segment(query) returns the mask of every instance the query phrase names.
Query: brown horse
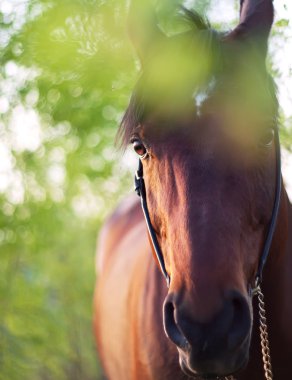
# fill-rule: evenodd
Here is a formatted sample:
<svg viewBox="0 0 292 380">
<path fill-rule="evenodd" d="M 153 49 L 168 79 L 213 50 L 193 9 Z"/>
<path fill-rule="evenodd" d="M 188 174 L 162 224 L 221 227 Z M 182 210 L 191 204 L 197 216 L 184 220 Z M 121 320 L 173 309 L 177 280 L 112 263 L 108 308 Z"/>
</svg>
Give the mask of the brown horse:
<svg viewBox="0 0 292 380">
<path fill-rule="evenodd" d="M 184 10 L 190 30 L 167 38 L 157 26 L 153 12 L 145 5 L 132 3 L 130 14 L 130 31 L 141 61 L 143 70 L 122 123 L 120 133 L 124 144 L 132 143 L 141 161 L 139 176 L 144 176 L 146 211 L 149 211 L 150 229 L 148 233 L 141 207 L 134 198 L 126 199 L 107 221 L 100 235 L 98 253 L 98 279 L 95 292 L 94 323 L 99 353 L 106 377 L 111 380 L 185 380 L 191 378 L 218 378 L 233 375 L 236 379 L 253 380 L 264 379 L 257 308 L 252 302 L 251 290 L 262 258 L 263 249 L 269 233 L 277 189 L 277 102 L 274 85 L 266 70 L 267 40 L 273 20 L 272 0 L 242 0 L 241 4 L 240 23 L 232 32 L 224 34 L 216 33 L 197 14 Z M 265 297 L 273 373 L 276 380 L 292 379 L 290 372 L 292 356 L 292 209 L 283 186 L 269 255 L 264 269 L 262 287 Z M 165 283 L 161 270 L 165 270 L 169 283 Z"/>
</svg>

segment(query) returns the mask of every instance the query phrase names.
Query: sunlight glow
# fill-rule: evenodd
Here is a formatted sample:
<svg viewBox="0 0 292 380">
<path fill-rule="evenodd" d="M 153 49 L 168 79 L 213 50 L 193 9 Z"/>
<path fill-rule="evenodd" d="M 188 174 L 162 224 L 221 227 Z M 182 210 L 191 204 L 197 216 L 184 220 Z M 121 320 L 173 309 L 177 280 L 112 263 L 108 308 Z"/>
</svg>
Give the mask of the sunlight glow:
<svg viewBox="0 0 292 380">
<path fill-rule="evenodd" d="M 15 107 L 12 114 L 9 126 L 10 127 L 11 135 L 12 148 L 17 151 L 21 152 L 25 150 L 33 152 L 37 150 L 41 146 L 42 142 L 42 134 L 40 121 L 39 116 L 35 110 L 31 109 L 27 109 L 21 105 Z"/>
</svg>

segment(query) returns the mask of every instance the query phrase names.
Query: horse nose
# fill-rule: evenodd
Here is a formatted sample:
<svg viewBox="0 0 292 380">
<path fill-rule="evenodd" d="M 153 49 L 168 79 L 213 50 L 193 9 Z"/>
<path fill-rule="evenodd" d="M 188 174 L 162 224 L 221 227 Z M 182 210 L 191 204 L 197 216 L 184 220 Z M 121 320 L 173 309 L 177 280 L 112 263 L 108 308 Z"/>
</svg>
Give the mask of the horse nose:
<svg viewBox="0 0 292 380">
<path fill-rule="evenodd" d="M 163 317 L 164 329 L 167 336 L 172 342 L 176 344 L 179 348 L 184 349 L 188 346 L 188 342 L 186 338 L 180 329 L 176 321 L 176 317 L 175 316 L 177 308 L 176 309 L 175 304 L 173 301 L 165 299 L 167 300 L 164 303 L 163 313 Z"/>
<path fill-rule="evenodd" d="M 193 354 L 212 356 L 216 356 L 216 351 L 224 350 L 229 352 L 237 349 L 250 337 L 251 323 L 251 318 L 249 306 L 246 298 L 237 291 L 229 291 L 225 296 L 222 308 L 207 322 L 196 321 L 194 316 L 196 305 L 191 304 L 182 306 L 176 303 L 174 294 L 168 296 L 165 301 L 163 311 L 164 327 L 166 334 L 172 342 L 182 349 L 191 349 Z M 193 308 L 192 314 L 188 308 Z"/>
<path fill-rule="evenodd" d="M 237 348 L 243 344 L 250 335 L 252 322 L 250 310 L 249 305 L 246 299 L 243 295 L 236 291 L 233 291 L 228 294 L 228 297 L 225 303 L 225 307 L 223 310 L 223 317 L 229 318 L 230 322 L 229 329 L 227 325 L 227 346 L 229 350 L 233 350 Z"/>
</svg>

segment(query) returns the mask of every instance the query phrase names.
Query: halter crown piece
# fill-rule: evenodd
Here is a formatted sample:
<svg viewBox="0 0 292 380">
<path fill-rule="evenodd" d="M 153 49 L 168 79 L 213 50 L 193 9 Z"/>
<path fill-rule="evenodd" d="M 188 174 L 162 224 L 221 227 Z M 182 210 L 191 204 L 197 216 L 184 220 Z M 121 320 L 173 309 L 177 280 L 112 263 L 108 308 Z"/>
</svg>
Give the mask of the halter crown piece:
<svg viewBox="0 0 292 380">
<path fill-rule="evenodd" d="M 250 287 L 250 293 L 251 297 L 257 295 L 259 308 L 260 332 L 262 352 L 264 366 L 265 376 L 267 380 L 272 380 L 273 378 L 270 354 L 269 345 L 264 298 L 261 288 L 263 274 L 263 270 L 269 255 L 272 242 L 275 231 L 280 207 L 282 183 L 281 172 L 281 154 L 278 127 L 274 127 L 275 137 L 276 165 L 276 174 L 275 193 L 274 204 L 268 231 L 259 263 L 253 287 Z M 163 255 L 159 245 L 155 231 L 152 225 L 147 204 L 146 189 L 143 174 L 143 165 L 141 159 L 139 159 L 139 164 L 135 176 L 135 191 L 141 200 L 141 204 L 148 231 L 158 262 L 162 273 L 169 288 L 171 279 L 166 269 Z M 235 378 L 233 376 L 224 378 L 230 380 Z"/>
</svg>

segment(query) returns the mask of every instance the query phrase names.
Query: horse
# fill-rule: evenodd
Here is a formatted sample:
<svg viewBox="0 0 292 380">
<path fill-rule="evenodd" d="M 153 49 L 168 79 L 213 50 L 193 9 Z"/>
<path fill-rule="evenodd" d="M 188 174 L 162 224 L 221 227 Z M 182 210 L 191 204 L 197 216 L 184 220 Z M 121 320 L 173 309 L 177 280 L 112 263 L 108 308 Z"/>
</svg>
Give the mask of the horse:
<svg viewBox="0 0 292 380">
<path fill-rule="evenodd" d="M 110 380 L 181 380 L 205 378 L 251 380 L 272 379 L 289 380 L 292 355 L 292 209 L 281 177 L 278 132 L 278 105 L 275 86 L 266 66 L 268 40 L 274 17 L 272 0 L 240 0 L 240 23 L 231 31 L 224 33 L 214 31 L 206 20 L 193 11 L 184 9 L 181 14 L 189 29 L 167 36 L 158 25 L 155 12 L 147 2 L 132 0 L 129 13 L 129 32 L 141 63 L 141 72 L 119 130 L 119 136 L 122 146 L 132 145 L 139 162 L 135 183 L 143 207 L 135 195 L 125 198 L 105 223 L 100 234 L 97 252 L 97 279 L 94 296 L 94 329 L 99 355 L 106 378 Z"/>
</svg>

